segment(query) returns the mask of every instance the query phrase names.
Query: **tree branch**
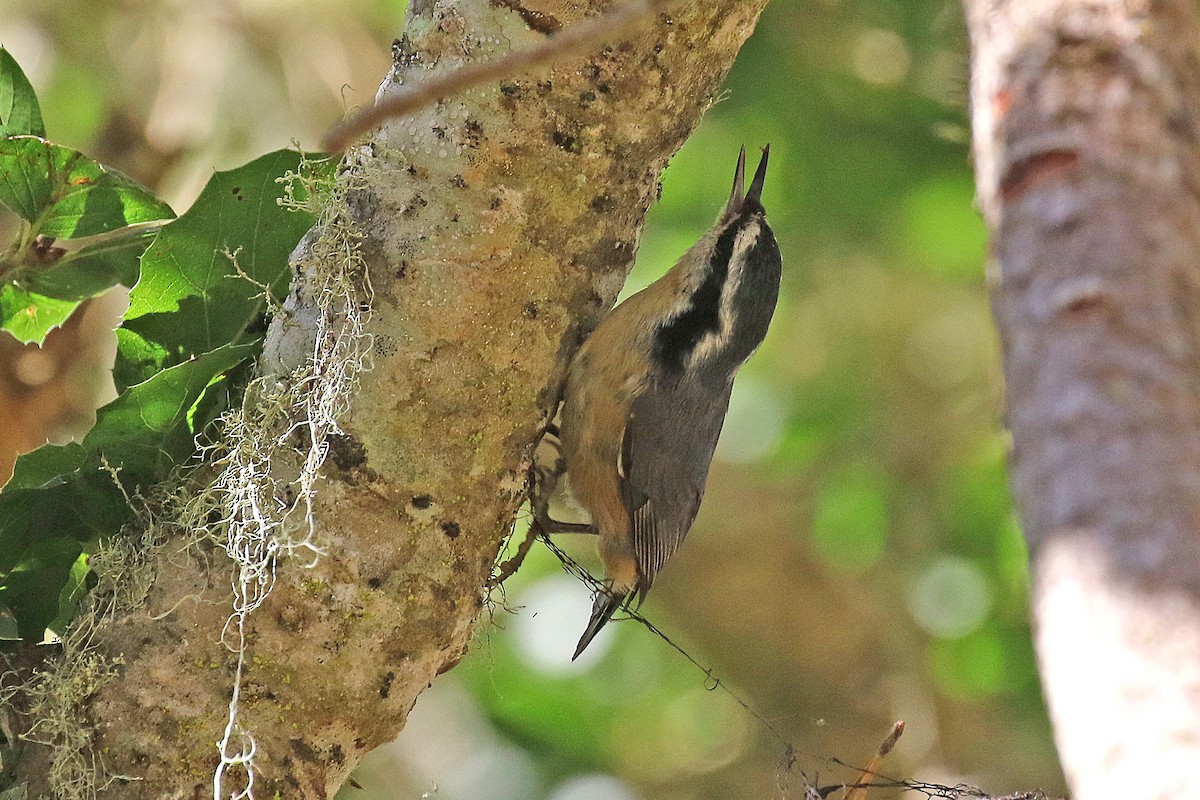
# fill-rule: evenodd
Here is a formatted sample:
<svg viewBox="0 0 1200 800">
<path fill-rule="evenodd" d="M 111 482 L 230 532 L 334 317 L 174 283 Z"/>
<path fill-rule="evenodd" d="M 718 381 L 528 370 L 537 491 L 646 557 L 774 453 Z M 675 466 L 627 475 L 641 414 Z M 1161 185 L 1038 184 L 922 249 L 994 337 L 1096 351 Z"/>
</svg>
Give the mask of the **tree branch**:
<svg viewBox="0 0 1200 800">
<path fill-rule="evenodd" d="M 257 797 L 320 798 L 331 797 L 363 754 L 396 736 L 420 691 L 463 656 L 471 638 L 500 545 L 522 500 L 530 446 L 553 410 L 568 359 L 585 333 L 611 305 L 633 260 L 644 215 L 655 196 L 659 173 L 707 108 L 766 1 L 680 3 L 657 15 L 625 41 L 543 72 L 489 83 L 396 120 L 346 158 L 341 212 L 363 236 L 352 247 L 366 268 L 348 296 L 373 297 L 366 332 L 373 342 L 373 370 L 364 373 L 335 434 L 316 442 L 306 427 L 293 431 L 289 443 L 330 448 L 313 503 L 314 544 L 325 552 L 313 567 L 281 554 L 265 579 L 274 587 L 262 606 L 242 619 L 245 642 L 238 722 L 256 741 Z M 97 652 L 122 658 L 117 679 L 100 687 L 83 713 L 94 719 L 103 776 L 117 776 L 100 795 L 126 798 L 211 797 L 217 749 L 239 660 L 221 641 L 231 612 L 228 562 L 221 551 L 167 546 L 155 560 L 155 579 L 141 606 L 104 623 L 96 634 Z M 602 3 L 413 0 L 405 34 L 379 96 L 543 40 L 524 19 L 553 20 L 565 30 L 607 7 Z M 304 266 L 285 317 L 270 331 L 263 369 L 280 379 L 311 361 L 324 336 L 336 336 L 349 314 L 321 319 L 320 274 L 330 266 L 312 262 L 332 233 L 328 228 L 310 233 L 296 255 Z M 301 468 L 281 457 L 271 464 L 271 476 L 283 485 Z M 21 773 L 36 794 L 46 783 L 33 765 Z"/>
<path fill-rule="evenodd" d="M 966 0 L 973 48 L 972 91 L 979 198 L 992 235 L 993 305 L 1002 340 L 1013 441 L 1012 480 L 1032 555 L 1038 652 L 1059 747 L 1076 799 L 1120 796 L 1132 786 L 1141 798 L 1200 796 L 1200 736 L 1200 391 L 1200 146 L 1200 69 L 1196 4 L 1190 0 Z"/>
</svg>

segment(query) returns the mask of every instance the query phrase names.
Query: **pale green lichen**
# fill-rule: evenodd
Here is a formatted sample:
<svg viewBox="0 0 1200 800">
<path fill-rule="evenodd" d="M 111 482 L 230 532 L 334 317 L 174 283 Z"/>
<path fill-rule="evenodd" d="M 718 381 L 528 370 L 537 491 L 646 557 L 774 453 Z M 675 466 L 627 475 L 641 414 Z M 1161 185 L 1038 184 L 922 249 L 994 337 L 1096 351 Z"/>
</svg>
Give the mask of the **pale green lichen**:
<svg viewBox="0 0 1200 800">
<path fill-rule="evenodd" d="M 107 620 L 142 606 L 155 576 L 155 561 L 165 542 L 184 543 L 181 552 L 195 551 L 190 545 L 208 537 L 224 548 L 234 563 L 235 604 L 224 632 L 225 643 L 239 658 L 214 787 L 215 797 L 253 798 L 253 737 L 238 724 L 238 704 L 245 667 L 245 620 L 272 590 L 278 556 L 301 552 L 315 558 L 320 552 L 315 540 L 313 501 L 318 473 L 360 373 L 369 367 L 371 340 L 365 330 L 372 294 L 359 248 L 360 235 L 346 202 L 347 194 L 363 185 L 352 173 L 343 173 L 332 185 L 315 183 L 303 166 L 298 173 L 285 175 L 283 204 L 317 214 L 318 223 L 298 248 L 291 268 L 303 278 L 306 296 L 315 300 L 310 356 L 284 376 L 259 377 L 246 388 L 242 403 L 222 416 L 220 440 L 204 449 L 208 467 L 177 475 L 140 495 L 126 497 L 136 517 L 122 534 L 102 541 L 89 562 L 98 582 L 61 639 L 62 656 L 13 690 L 27 695 L 32 723 L 22 738 L 51 748 L 47 782 L 54 800 L 91 800 L 115 782 L 138 779 L 113 773 L 93 746 L 96 730 L 86 713 L 88 699 L 119 674 L 122 658 L 103 654 L 97 647 L 97 631 Z M 226 794 L 222 785 L 232 769 L 238 771 L 237 788 Z M 301 428 L 308 434 L 298 440 L 293 434 Z M 228 254 L 236 270 L 236 254 Z"/>
<path fill-rule="evenodd" d="M 93 746 L 95 727 L 86 713 L 86 701 L 121 672 L 122 657 L 103 654 L 97 646 L 97 632 L 109 619 L 142 606 L 154 580 L 156 556 L 167 541 L 198 542 L 204 521 L 213 506 L 194 470 L 190 476 L 177 472 L 171 479 L 150 490 L 147 498 L 140 495 L 127 497 L 136 517 L 121 534 L 101 541 L 88 563 L 97 582 L 60 640 L 61 655 L 45 669 L 35 672 L 21 689 L 29 704 L 28 716 L 34 721 L 20 738 L 50 748 L 47 783 L 55 800 L 94 800 L 100 791 L 117 781 L 135 779 L 110 772 Z"/>
<path fill-rule="evenodd" d="M 293 290 L 310 301 L 291 321 L 289 316 L 299 305 L 290 299 L 272 329 L 272 338 L 298 338 L 308 345 L 308 354 L 285 375 L 265 375 L 250 383 L 241 405 L 222 418 L 223 438 L 209 455 L 220 471 L 212 489 L 221 502 L 225 539 L 222 545 L 234 563 L 234 605 L 222 638 L 237 658 L 234 684 L 214 782 L 214 797 L 225 797 L 227 780 L 241 786 L 228 794 L 233 799 L 253 797 L 255 743 L 252 734 L 238 722 L 241 687 L 246 668 L 246 628 L 248 616 L 264 602 L 274 585 L 279 557 L 304 554 L 313 563 L 321 555 L 314 515 L 314 501 L 320 469 L 327 457 L 330 437 L 341 433 L 338 425 L 361 373 L 370 367 L 371 337 L 365 332 L 370 313 L 371 287 L 360 249 L 362 237 L 347 201 L 350 193 L 363 187 L 352 166 L 341 174 L 329 193 L 308 185 L 302 201 L 289 182 L 283 202 L 318 211 L 318 222 L 298 248 L 292 267 L 302 283 Z"/>
</svg>

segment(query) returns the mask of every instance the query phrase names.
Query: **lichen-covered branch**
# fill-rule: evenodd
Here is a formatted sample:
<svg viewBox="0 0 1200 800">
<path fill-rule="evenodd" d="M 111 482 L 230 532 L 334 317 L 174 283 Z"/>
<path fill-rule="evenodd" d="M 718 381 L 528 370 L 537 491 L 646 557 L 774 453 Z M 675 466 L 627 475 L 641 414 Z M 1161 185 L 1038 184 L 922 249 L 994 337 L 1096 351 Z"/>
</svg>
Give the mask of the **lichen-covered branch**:
<svg viewBox="0 0 1200 800">
<path fill-rule="evenodd" d="M 397 120 L 348 155 L 333 209 L 299 247 L 295 293 L 269 334 L 261 381 L 254 385 L 217 467 L 223 500 L 206 515 L 210 543 L 166 543 L 154 555 L 155 578 L 139 605 L 102 619 L 88 646 L 116 670 L 79 709 L 93 725 L 99 797 L 186 798 L 212 796 L 220 739 L 228 762 L 219 785 L 223 797 L 245 787 L 236 755 L 253 737 L 256 797 L 329 798 L 366 751 L 395 737 L 420 691 L 463 656 L 479 617 L 497 552 L 523 498 L 530 447 L 553 410 L 567 358 L 614 299 L 632 262 L 645 212 L 655 197 L 658 175 L 710 103 L 766 1 L 670 4 L 621 41 L 543 72 L 497 79 Z M 381 96 L 468 63 L 527 46 L 610 7 L 600 2 L 414 0 Z M 43 754 L 32 743 L 24 775 L 32 794 L 45 790 Z M 235 716 L 229 712 L 234 684 L 240 686 Z M 369 356 L 371 369 L 357 373 L 357 360 Z"/>
<path fill-rule="evenodd" d="M 1002 338 L 1013 449 L 1012 482 L 1031 550 L 1038 652 L 1063 763 L 1077 800 L 1123 796 L 1170 798 L 1200 796 L 1200 531 L 1200 107 L 1200 32 L 1194 0 L 966 0 L 973 48 L 972 94 L 979 198 L 992 236 L 993 306 Z"/>
</svg>

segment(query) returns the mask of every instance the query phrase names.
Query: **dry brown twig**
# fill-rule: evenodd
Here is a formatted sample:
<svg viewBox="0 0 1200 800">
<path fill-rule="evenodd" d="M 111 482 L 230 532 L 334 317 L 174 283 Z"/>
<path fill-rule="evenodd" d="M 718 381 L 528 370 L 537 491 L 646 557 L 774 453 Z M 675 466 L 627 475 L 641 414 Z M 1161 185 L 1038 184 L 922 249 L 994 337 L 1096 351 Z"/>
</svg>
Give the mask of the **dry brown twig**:
<svg viewBox="0 0 1200 800">
<path fill-rule="evenodd" d="M 848 788 L 843 800 L 864 800 L 871 785 L 871 779 L 877 775 L 883 760 L 891 751 L 904 731 L 905 725 L 904 721 L 897 721 L 877 751 L 852 784 Z"/>
<path fill-rule="evenodd" d="M 403 116 L 445 97 L 451 96 L 489 80 L 525 72 L 536 67 L 550 66 L 570 56 L 577 55 L 625 33 L 667 4 L 665 0 L 633 0 L 606 13 L 569 27 L 536 46 L 487 61 L 472 63 L 388 97 L 337 125 L 325 136 L 322 146 L 326 153 L 342 152 L 352 143 L 389 120 Z"/>
</svg>

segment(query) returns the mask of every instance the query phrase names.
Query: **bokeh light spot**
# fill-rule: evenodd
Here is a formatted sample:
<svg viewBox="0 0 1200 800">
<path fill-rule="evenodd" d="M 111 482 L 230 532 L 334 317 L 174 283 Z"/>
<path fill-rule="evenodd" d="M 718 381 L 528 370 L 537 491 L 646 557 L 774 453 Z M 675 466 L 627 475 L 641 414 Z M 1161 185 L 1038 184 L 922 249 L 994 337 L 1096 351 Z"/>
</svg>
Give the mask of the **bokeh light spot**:
<svg viewBox="0 0 1200 800">
<path fill-rule="evenodd" d="M 637 800 L 636 795 L 622 782 L 611 776 L 595 774 L 575 777 L 558 786 L 547 800 Z"/>
<path fill-rule="evenodd" d="M 786 409 L 770 386 L 751 375 L 742 374 L 734 386 L 729 408 L 718 444 L 717 457 L 725 461 L 736 463 L 749 463 L 770 455 L 778 445 L 786 424 Z"/>
<path fill-rule="evenodd" d="M 852 56 L 854 73 L 863 81 L 882 86 L 895 86 L 904 81 L 910 68 L 911 58 L 907 44 L 902 37 L 892 31 L 877 29 L 866 29 L 859 33 L 853 46 Z"/>
<path fill-rule="evenodd" d="M 985 620 L 992 606 L 993 590 L 987 577 L 973 564 L 959 557 L 945 555 L 938 558 L 917 580 L 910 596 L 909 609 L 917 623 L 930 634 L 943 638 L 960 638 L 976 630 Z"/>
<path fill-rule="evenodd" d="M 584 670 L 596 664 L 610 648 L 613 642 L 614 630 L 611 625 L 600 632 L 580 657 L 572 663 L 571 658 L 576 642 L 586 627 L 591 611 L 591 598 L 583 585 L 568 576 L 559 574 L 547 577 L 535 583 L 519 595 L 519 601 L 525 610 L 513 621 L 518 650 L 523 660 L 542 673 L 556 675 L 567 674 Z"/>
</svg>

